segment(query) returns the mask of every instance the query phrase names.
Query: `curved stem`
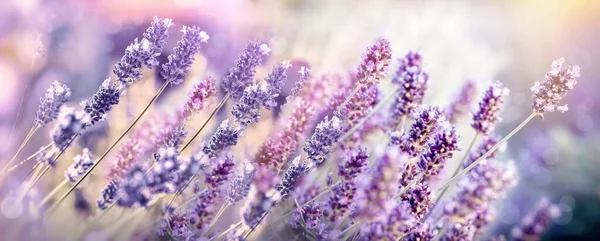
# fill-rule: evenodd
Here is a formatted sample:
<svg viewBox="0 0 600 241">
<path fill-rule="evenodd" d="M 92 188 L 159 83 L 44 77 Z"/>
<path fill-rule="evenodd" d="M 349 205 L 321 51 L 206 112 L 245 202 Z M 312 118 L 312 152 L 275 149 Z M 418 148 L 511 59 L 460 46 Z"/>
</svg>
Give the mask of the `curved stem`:
<svg viewBox="0 0 600 241">
<path fill-rule="evenodd" d="M 46 195 L 38 205 L 38 209 L 39 209 L 51 199 L 63 186 L 67 184 L 69 180 L 66 177 L 61 183 L 56 186 L 53 190 Z"/>
<path fill-rule="evenodd" d="M 35 157 L 42 152 L 46 150 L 52 146 L 52 144 L 49 144 L 28 157 L 24 160 L 12 167 L 6 171 L 6 174 L 10 173 L 15 170 L 20 166 L 24 164 Z M 34 168 L 36 167 L 38 166 L 34 166 Z"/>
<path fill-rule="evenodd" d="M 142 111 L 136 118 L 118 138 L 113 143 L 91 167 L 82 175 L 80 179 L 75 182 L 73 186 L 52 205 L 48 210 L 45 215 L 45 217 L 49 217 L 65 198 L 77 188 L 81 183 L 101 162 L 110 152 L 125 136 L 137 123 L 141 118 L 148 110 L 150 107 L 162 93 L 170 82 L 165 82 Z"/>
<path fill-rule="evenodd" d="M 469 156 L 474 145 L 477 141 L 479 138 L 480 134 L 476 132 L 476 134 L 472 139 L 463 157 L 456 168 L 451 176 L 454 176 L 460 171 L 466 160 Z M 429 210 L 423 217 L 422 220 L 427 220 L 427 219 L 435 209 L 439 203 L 443 200 L 445 194 L 449 187 L 445 186 L 439 193 L 433 205 Z"/>
<path fill-rule="evenodd" d="M 515 134 L 534 118 L 536 116 L 540 114 L 533 113 L 529 116 L 522 122 L 512 131 L 489 150 L 475 161 L 455 175 L 438 188 L 438 191 L 441 190 L 455 181 L 460 177 L 465 174 L 467 173 L 483 160 L 485 160 L 492 153 Z"/>
<path fill-rule="evenodd" d="M 229 92 L 221 101 L 219 104 L 212 112 L 209 116 L 207 120 L 205 121 L 201 127 L 192 137 L 182 148 L 181 151 L 184 151 L 193 141 L 201 132 L 207 125 L 209 122 L 214 116 L 221 108 L 230 97 L 230 96 Z"/>
</svg>

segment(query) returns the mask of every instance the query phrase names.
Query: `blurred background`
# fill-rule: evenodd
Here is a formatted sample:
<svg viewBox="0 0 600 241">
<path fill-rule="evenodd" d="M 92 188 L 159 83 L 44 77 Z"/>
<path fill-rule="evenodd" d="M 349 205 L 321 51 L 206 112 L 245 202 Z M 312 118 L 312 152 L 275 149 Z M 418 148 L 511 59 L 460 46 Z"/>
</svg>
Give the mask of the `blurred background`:
<svg viewBox="0 0 600 241">
<path fill-rule="evenodd" d="M 490 80 L 500 80 L 512 90 L 497 133 L 506 134 L 531 112 L 530 87 L 548 71 L 551 61 L 564 56 L 569 64 L 580 65 L 582 75 L 576 88 L 568 97 L 569 113 L 547 113 L 544 121 L 535 120 L 510 141 L 502 159 L 513 160 L 519 165 L 520 183 L 500 205 L 499 218 L 491 232 L 495 234 L 509 233 L 511 228 L 544 194 L 560 205 L 563 215 L 555 222 L 545 238 L 555 240 L 578 237 L 600 237 L 600 161 L 597 157 L 600 153 L 600 101 L 597 96 L 600 89 L 600 68 L 593 67 L 600 62 L 600 1 L 531 0 L 527 1 L 436 1 L 282 0 L 278 1 L 244 0 L 212 1 L 190 0 L 2 0 L 0 5 L 0 135 L 4 141 L 0 148 L 2 160 L 10 158 L 33 123 L 39 99 L 52 81 L 57 80 L 70 86 L 74 104 L 91 96 L 105 78 L 109 77 L 113 65 L 122 55 L 126 46 L 143 32 L 154 16 L 172 18 L 174 23 L 168 45 L 160 60 L 164 61 L 181 34 L 177 30 L 183 25 L 198 25 L 212 36 L 194 67 L 192 78 L 200 78 L 208 73 L 219 78 L 225 73 L 249 39 L 258 39 L 268 41 L 272 51 L 267 66 L 284 59 L 310 66 L 314 73 L 346 72 L 355 66 L 365 46 L 379 38 L 390 39 L 394 56 L 400 57 L 410 50 L 419 50 L 423 55 L 426 68 L 432 83 L 425 103 L 446 105 L 467 79 L 477 82 L 481 90 Z M 132 118 L 139 112 L 138 99 L 149 100 L 162 81 L 158 74 L 146 74 L 141 85 L 135 85 L 109 119 L 113 120 L 94 129 L 79 144 L 93 143 L 110 134 L 106 129 L 121 129 L 130 122 L 120 118 Z M 169 104 L 181 100 L 186 88 L 173 89 L 159 100 L 158 108 L 168 108 Z M 48 128 L 36 136 L 24 153 L 32 153 L 48 141 Z M 460 126 L 463 141 L 475 134 L 468 128 L 469 121 Z M 263 139 L 266 134 L 259 134 L 257 138 Z"/>
</svg>

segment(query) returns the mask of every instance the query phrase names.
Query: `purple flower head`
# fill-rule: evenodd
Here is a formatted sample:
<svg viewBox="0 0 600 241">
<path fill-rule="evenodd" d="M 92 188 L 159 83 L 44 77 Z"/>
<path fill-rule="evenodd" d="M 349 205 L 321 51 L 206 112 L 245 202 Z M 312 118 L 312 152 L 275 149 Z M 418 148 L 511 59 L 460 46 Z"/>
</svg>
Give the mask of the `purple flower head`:
<svg viewBox="0 0 600 241">
<path fill-rule="evenodd" d="M 396 94 L 396 98 L 392 108 L 393 117 L 396 119 L 413 114 L 418 106 L 422 104 L 425 93 L 428 87 L 429 75 L 423 71 L 422 58 L 420 54 L 416 52 L 409 52 L 405 57 L 399 60 L 399 66 L 392 80 L 392 82 L 400 86 Z"/>
<path fill-rule="evenodd" d="M 161 74 L 165 80 L 173 85 L 177 85 L 183 82 L 187 75 L 187 71 L 190 69 L 193 62 L 195 60 L 194 55 L 200 51 L 200 45 L 209 39 L 209 35 L 205 32 L 200 30 L 200 28 L 195 26 L 189 27 L 184 25 L 181 31 L 183 34 L 182 38 L 174 49 L 174 53 L 168 56 L 168 63 L 163 64 Z"/>
<path fill-rule="evenodd" d="M 495 220 L 497 215 L 495 210 L 493 207 L 489 206 L 476 211 L 478 212 L 472 220 L 472 223 L 475 228 L 479 231 L 487 226 Z"/>
<path fill-rule="evenodd" d="M 42 127 L 58 118 L 60 111 L 61 106 L 65 103 L 69 101 L 71 97 L 71 92 L 69 88 L 65 85 L 61 85 L 59 82 L 55 81 L 51 85 L 46 91 L 44 97 L 40 98 L 40 104 L 36 113 L 35 124 Z"/>
<path fill-rule="evenodd" d="M 176 182 L 177 190 L 181 190 L 188 182 L 194 175 L 196 175 L 207 166 L 207 163 L 202 161 L 204 156 L 202 152 L 196 152 L 186 161 L 181 162 L 177 176 L 175 182 Z"/>
<path fill-rule="evenodd" d="M 485 135 L 489 135 L 494 129 L 497 122 L 501 121 L 499 115 L 502 105 L 504 101 L 504 97 L 509 94 L 509 90 L 503 86 L 502 82 L 494 81 L 484 93 L 480 102 L 479 103 L 479 107 L 475 113 L 473 113 L 473 123 L 470 125 L 479 133 Z"/>
<path fill-rule="evenodd" d="M 145 171 L 138 165 L 131 167 L 124 179 L 119 185 L 117 192 L 117 197 L 116 204 L 121 207 L 130 208 L 137 204 L 138 205 L 145 207 L 150 200 L 151 195 L 151 191 L 147 184 L 147 179 L 145 175 Z"/>
<path fill-rule="evenodd" d="M 212 189 L 217 189 L 224 184 L 224 182 L 228 179 L 231 172 L 233 171 L 234 161 L 233 156 L 225 155 L 222 157 L 212 161 L 213 168 L 212 168 L 211 172 L 206 174 L 205 181 L 207 188 Z"/>
<path fill-rule="evenodd" d="M 404 241 L 425 241 L 432 240 L 434 237 L 432 230 L 431 224 L 427 223 L 424 223 L 420 225 L 414 230 L 403 238 Z"/>
<path fill-rule="evenodd" d="M 370 172 L 363 174 L 358 183 L 357 195 L 354 200 L 353 211 L 351 217 L 355 220 L 360 220 L 369 222 L 384 221 L 391 210 L 393 203 L 392 199 L 396 192 L 396 186 L 399 180 L 401 168 L 400 163 L 404 163 L 409 156 L 399 153 L 395 148 L 383 154 L 385 155 L 378 159 L 374 167 Z"/>
<path fill-rule="evenodd" d="M 519 226 L 513 228 L 512 233 L 513 239 L 518 241 L 525 240 L 539 240 L 539 236 L 549 227 L 552 221 L 560 216 L 560 210 L 557 206 L 552 204 L 547 198 L 542 198 L 537 204 L 535 208 L 521 220 L 521 222 Z"/>
<path fill-rule="evenodd" d="M 462 144 L 454 126 L 450 126 L 439 130 L 428 144 L 428 147 L 420 157 L 418 164 L 419 167 L 426 177 L 430 177 L 435 176 L 443 169 L 445 162 L 453 157 L 454 152 L 459 151 Z"/>
<path fill-rule="evenodd" d="M 177 149 L 181 146 L 188 133 L 186 129 L 185 128 L 185 124 L 184 126 L 183 124 L 173 128 L 168 134 L 166 140 L 166 142 L 164 148 L 167 148 L 172 147 Z"/>
<path fill-rule="evenodd" d="M 336 116 L 334 116 L 330 119 L 326 116 L 317 126 L 314 133 L 310 139 L 305 143 L 304 150 L 307 153 L 308 157 L 307 157 L 314 165 L 318 165 L 324 162 L 327 158 L 331 151 L 333 144 L 337 142 L 343 133 L 344 125 L 341 120 Z"/>
<path fill-rule="evenodd" d="M 487 136 L 480 144 L 476 149 L 472 150 L 470 154 L 469 153 L 469 158 L 463 163 L 463 167 L 467 167 L 470 165 L 490 150 L 493 146 L 497 144 L 498 141 L 496 137 L 492 136 Z M 496 155 L 498 151 L 504 149 L 505 145 L 503 145 L 488 156 L 487 159 L 493 159 Z"/>
<path fill-rule="evenodd" d="M 460 121 L 462 117 L 469 113 L 470 107 L 476 96 L 477 91 L 477 87 L 473 81 L 467 81 L 463 86 L 460 92 L 454 99 L 450 105 L 448 106 L 444 112 L 444 114 L 448 120 L 452 124 L 456 124 Z"/>
<path fill-rule="evenodd" d="M 102 83 L 97 92 L 93 95 L 91 99 L 85 100 L 82 104 L 84 111 L 88 113 L 90 117 L 90 121 L 89 125 L 93 125 L 97 122 L 104 120 L 114 105 L 118 104 L 121 93 L 121 89 L 114 84 L 110 82 L 110 77 Z"/>
<path fill-rule="evenodd" d="M 275 186 L 276 190 L 280 192 L 281 197 L 284 198 L 288 196 L 292 192 L 293 192 L 301 178 L 308 172 L 310 168 L 310 164 L 305 161 L 301 159 L 301 156 L 297 156 L 291 163 L 288 168 L 284 173 L 280 183 Z"/>
<path fill-rule="evenodd" d="M 113 179 L 108 184 L 101 192 L 102 197 L 100 198 L 102 199 L 97 200 L 96 203 L 99 209 L 103 210 L 107 209 L 109 205 L 115 202 L 117 197 L 117 192 L 119 187 L 119 183 L 117 180 Z"/>
<path fill-rule="evenodd" d="M 423 217 L 429 210 L 432 204 L 432 197 L 430 187 L 427 182 L 420 182 L 409 188 L 401 195 L 401 200 L 407 203 L 410 209 L 411 214 L 413 215 L 416 220 L 414 221 L 420 222 Z"/>
<path fill-rule="evenodd" d="M 36 156 L 36 161 L 41 164 L 46 165 L 48 165 L 54 167 L 56 166 L 56 160 L 54 157 L 54 152 L 50 151 L 44 150 L 44 147 L 40 147 L 40 151 Z"/>
<path fill-rule="evenodd" d="M 169 215 L 162 219 L 156 231 L 158 235 L 163 236 L 167 235 L 170 232 L 173 236 L 182 240 L 188 240 L 195 234 L 195 230 L 191 229 L 190 226 L 196 222 L 195 213 L 191 210 L 187 210 Z"/>
<path fill-rule="evenodd" d="M 181 160 L 179 151 L 173 147 L 169 147 L 158 154 L 157 163 L 146 176 L 147 177 L 146 186 L 151 189 L 153 193 L 172 193 L 176 191 L 177 183 L 176 176 L 177 178 L 177 173 L 180 169 Z"/>
<path fill-rule="evenodd" d="M 247 45 L 243 53 L 239 57 L 235 64 L 235 66 L 229 69 L 229 73 L 223 78 L 222 87 L 227 93 L 231 94 L 233 98 L 237 99 L 241 97 L 243 91 L 253 80 L 256 71 L 255 68 L 260 65 L 263 55 L 267 55 L 270 51 L 270 48 L 265 44 L 263 44 L 259 41 L 250 41 Z"/>
<path fill-rule="evenodd" d="M 252 164 L 248 162 L 244 162 L 234 175 L 229 185 L 227 192 L 226 200 L 230 203 L 235 203 L 243 199 L 248 196 L 254 175 L 256 170 Z"/>
<path fill-rule="evenodd" d="M 229 124 L 229 119 L 225 119 L 217 129 L 215 133 L 211 136 L 208 142 L 203 143 L 202 148 L 203 153 L 210 157 L 214 157 L 218 155 L 222 151 L 228 148 L 237 144 L 238 139 L 241 134 L 241 130 L 234 124 Z"/>
<path fill-rule="evenodd" d="M 259 166 L 254 176 L 254 178 L 249 201 L 244 209 L 243 216 L 244 222 L 251 227 L 259 223 L 262 216 L 272 208 L 281 198 L 280 192 L 275 189 L 275 186 L 278 181 L 277 175 L 265 166 Z"/>
<path fill-rule="evenodd" d="M 366 150 L 362 148 L 348 150 L 346 159 L 347 161 L 338 165 L 338 176 L 344 181 L 351 181 L 355 178 L 361 173 L 362 173 L 367 166 L 368 162 L 368 155 L 366 154 Z"/>
<path fill-rule="evenodd" d="M 316 236 L 317 240 L 324 240 L 323 237 L 326 236 L 328 230 L 326 230 L 328 225 L 320 219 L 325 215 L 325 211 L 323 208 L 321 203 L 317 202 L 313 202 L 302 207 L 301 207 L 299 211 L 295 211 L 289 223 L 292 228 L 298 228 L 302 227 L 315 236 Z"/>
<path fill-rule="evenodd" d="M 275 66 L 265 79 L 265 81 L 268 85 L 271 96 L 270 101 L 274 102 L 274 98 L 278 96 L 281 92 L 281 88 L 285 83 L 286 78 L 287 80 L 287 69 L 291 66 L 290 61 L 282 61 Z M 264 106 L 268 109 L 275 106 L 269 105 Z M 275 104 L 276 106 L 276 103 L 272 103 Z"/>
<path fill-rule="evenodd" d="M 295 96 L 299 94 L 307 80 L 310 75 L 311 71 L 308 67 L 302 66 L 301 66 L 299 71 L 297 72 L 300 73 L 300 77 L 298 81 L 295 84 L 291 91 L 292 92 L 292 96 Z"/>
<path fill-rule="evenodd" d="M 346 129 L 349 129 L 362 120 L 367 114 L 371 112 L 372 108 L 377 104 L 378 90 L 376 86 L 361 86 L 359 90 L 354 95 L 349 97 L 350 98 L 346 105 L 342 106 L 338 109 L 339 116 L 346 116 L 347 122 Z"/>
<path fill-rule="evenodd" d="M 208 77 L 193 85 L 193 86 L 189 93 L 183 108 L 183 114 L 186 119 L 190 118 L 194 112 L 196 113 L 206 108 L 210 103 L 209 99 L 210 99 L 216 95 L 216 87 L 214 79 L 210 77 Z"/>
<path fill-rule="evenodd" d="M 451 227 L 447 230 L 446 234 L 443 236 L 441 240 L 446 241 L 456 241 L 473 240 L 475 235 L 476 228 L 470 223 L 453 223 Z"/>
<path fill-rule="evenodd" d="M 245 89 L 242 96 L 236 103 L 233 107 L 232 112 L 233 116 L 236 118 L 236 122 L 245 127 L 253 123 L 258 121 L 260 117 L 260 109 L 267 101 L 270 97 L 268 86 L 263 84 L 252 84 Z"/>
<path fill-rule="evenodd" d="M 220 193 L 218 189 L 209 188 L 199 194 L 197 198 L 197 202 L 194 208 L 194 212 L 197 218 L 196 228 L 201 231 L 208 227 L 208 226 L 214 218 L 214 214 L 211 209 L 215 203 Z"/>
<path fill-rule="evenodd" d="M 167 18 L 161 19 L 156 16 L 154 16 L 151 24 L 149 28 L 144 32 L 143 36 L 150 44 L 149 48 L 153 56 L 144 63 L 149 68 L 151 68 L 158 65 L 158 61 L 156 59 L 161 53 L 164 45 L 166 44 L 168 36 L 168 30 L 173 24 L 171 19 Z"/>
<path fill-rule="evenodd" d="M 445 117 L 440 112 L 438 107 L 432 106 L 423 106 L 419 113 L 415 115 L 415 121 L 412 125 L 409 131 L 404 133 L 400 138 L 397 132 L 391 134 L 391 145 L 399 145 L 400 149 L 412 157 L 418 157 L 430 138 L 434 135 L 436 130 L 440 127 L 441 124 L 445 122 Z"/>
<path fill-rule="evenodd" d="M 391 53 L 390 44 L 388 40 L 381 39 L 374 44 L 367 47 L 361 58 L 361 62 L 358 68 L 357 78 L 360 84 L 367 85 L 374 85 L 378 84 L 381 78 L 387 74 L 389 68 L 389 64 L 391 60 Z"/>
<path fill-rule="evenodd" d="M 68 147 L 71 143 L 73 138 L 77 135 L 81 133 L 87 123 L 89 123 L 89 116 L 83 111 L 76 111 L 72 108 L 63 108 L 58 122 L 53 130 L 51 135 L 54 145 L 57 149 L 62 150 Z"/>
<path fill-rule="evenodd" d="M 349 210 L 352 203 L 356 195 L 357 189 L 356 185 L 354 181 L 344 181 L 338 184 L 331 188 L 331 194 L 328 203 L 331 211 L 330 220 L 333 221 L 339 220 L 339 219 L 344 217 L 345 213 Z"/>
<path fill-rule="evenodd" d="M 394 207 L 389 215 L 388 214 L 387 220 L 380 222 L 376 222 L 365 225 L 361 227 L 361 235 L 358 240 L 362 240 L 366 241 L 371 240 L 396 240 L 400 237 L 403 237 L 413 229 L 415 225 L 414 218 L 410 212 L 410 208 L 408 206 L 405 202 L 400 202 Z"/>
<path fill-rule="evenodd" d="M 82 153 L 74 157 L 74 162 L 65 172 L 65 176 L 70 180 L 68 181 L 74 182 L 90 168 L 94 163 L 94 161 L 93 156 L 91 152 L 89 152 L 88 148 L 83 148 Z"/>
<path fill-rule="evenodd" d="M 547 72 L 544 80 L 536 82 L 531 89 L 534 94 L 532 95 L 533 100 L 532 107 L 534 112 L 541 115 L 547 112 L 553 112 L 555 109 L 564 113 L 568 109 L 567 105 L 559 106 L 560 102 L 577 83 L 577 80 L 580 76 L 580 70 L 579 66 L 574 66 L 564 65 L 565 59 L 561 57 L 560 59 L 553 61 L 549 72 Z"/>
<path fill-rule="evenodd" d="M 138 138 L 130 138 L 124 142 L 119 149 L 117 153 L 114 158 L 115 160 L 113 165 L 109 167 L 107 177 L 114 179 L 119 179 L 124 176 L 131 166 L 139 160 L 140 152 L 140 147 Z"/>
</svg>

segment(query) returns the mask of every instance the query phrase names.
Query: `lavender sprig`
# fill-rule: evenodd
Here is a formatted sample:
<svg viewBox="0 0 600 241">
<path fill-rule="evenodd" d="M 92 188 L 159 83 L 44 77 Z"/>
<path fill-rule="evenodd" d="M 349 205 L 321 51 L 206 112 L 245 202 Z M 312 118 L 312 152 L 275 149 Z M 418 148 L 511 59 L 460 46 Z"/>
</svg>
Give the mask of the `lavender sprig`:
<svg viewBox="0 0 600 241">
<path fill-rule="evenodd" d="M 89 99 L 82 102 L 83 109 L 90 115 L 90 121 L 89 125 L 93 125 L 98 122 L 104 120 L 109 112 L 111 111 L 113 106 L 118 104 L 121 93 L 121 89 L 108 78 L 102 84 L 99 88 L 97 92 Z"/>
<path fill-rule="evenodd" d="M 194 26 L 189 27 L 184 25 L 181 31 L 183 34 L 182 38 L 174 49 L 174 53 L 168 56 L 168 63 L 163 64 L 161 74 L 164 79 L 173 85 L 177 85 L 183 82 L 186 77 L 188 71 L 191 67 L 191 65 L 195 59 L 194 55 L 200 51 L 200 45 L 209 39 L 209 35 L 198 27 Z"/>
<path fill-rule="evenodd" d="M 234 124 L 229 124 L 228 119 L 223 121 L 216 131 L 211 137 L 209 141 L 204 143 L 202 146 L 202 151 L 210 157 L 214 157 L 220 152 L 228 148 L 237 144 L 238 138 L 241 134 L 241 130 Z"/>
<path fill-rule="evenodd" d="M 46 91 L 44 97 L 40 98 L 40 104 L 36 113 L 35 123 L 39 126 L 42 127 L 58 118 L 60 111 L 61 106 L 66 102 L 70 101 L 71 97 L 71 91 L 66 85 L 62 85 L 58 82 L 54 81 L 51 85 Z"/>
<path fill-rule="evenodd" d="M 304 150 L 307 153 L 308 157 L 307 157 L 314 165 L 318 165 L 324 162 L 327 158 L 331 151 L 332 145 L 338 141 L 342 134 L 344 126 L 341 120 L 337 116 L 333 116 L 330 120 L 327 116 L 318 124 L 314 133 L 310 139 L 305 143 Z"/>
<path fill-rule="evenodd" d="M 255 68 L 261 63 L 263 55 L 267 55 L 270 51 L 270 48 L 265 44 L 263 44 L 259 41 L 250 41 L 247 45 L 243 53 L 239 57 L 235 64 L 235 66 L 229 69 L 229 73 L 223 78 L 222 88 L 234 98 L 237 99 L 241 97 L 243 91 L 252 81 L 256 71 Z"/>
<path fill-rule="evenodd" d="M 565 60 L 564 57 L 552 62 L 550 71 L 546 75 L 544 80 L 536 82 L 531 89 L 534 94 L 532 95 L 533 100 L 532 107 L 535 113 L 541 115 L 547 112 L 553 112 L 555 109 L 564 113 L 568 109 L 567 105 L 558 106 L 560 102 L 577 83 L 577 80 L 580 76 L 580 70 L 579 66 L 574 66 L 564 65 Z"/>
<path fill-rule="evenodd" d="M 392 111 L 394 119 L 399 119 L 406 116 L 409 116 L 414 113 L 417 107 L 422 104 L 425 93 L 428 87 L 429 78 L 428 74 L 423 71 L 422 60 L 422 56 L 416 52 L 409 52 L 405 57 L 399 60 L 399 66 L 391 82 L 401 86 L 396 93 L 395 103 L 392 106 Z"/>
<path fill-rule="evenodd" d="M 479 103 L 479 107 L 475 113 L 473 113 L 473 122 L 471 125 L 477 132 L 483 135 L 489 135 L 494 129 L 497 122 L 501 121 L 499 115 L 505 96 L 509 94 L 509 90 L 504 87 L 502 83 L 497 81 L 492 83 L 484 93 L 482 98 Z"/>
<path fill-rule="evenodd" d="M 254 175 L 256 170 L 252 164 L 248 162 L 244 162 L 234 175 L 229 185 L 227 192 L 226 200 L 230 203 L 234 203 L 243 199 L 248 196 Z"/>
<path fill-rule="evenodd" d="M 54 146 L 59 150 L 63 150 L 67 148 L 71 143 L 73 138 L 80 133 L 89 122 L 89 116 L 85 112 L 81 111 L 76 111 L 72 108 L 64 108 L 61 114 L 60 121 L 56 125 L 52 132 L 51 136 L 53 141 Z"/>
<path fill-rule="evenodd" d="M 92 154 L 88 149 L 89 148 L 83 148 L 82 153 L 74 157 L 74 162 L 65 172 L 65 177 L 69 179 L 70 182 L 74 182 L 91 167 L 94 163 L 93 155 Z"/>
<path fill-rule="evenodd" d="M 514 240 L 518 241 L 533 240 L 539 240 L 539 236 L 548 228 L 552 221 L 554 219 L 560 216 L 560 210 L 557 206 L 552 204 L 547 198 L 542 198 L 537 204 L 534 210 L 533 210 L 523 218 L 519 226 L 513 228 L 512 232 L 512 236 Z"/>
</svg>

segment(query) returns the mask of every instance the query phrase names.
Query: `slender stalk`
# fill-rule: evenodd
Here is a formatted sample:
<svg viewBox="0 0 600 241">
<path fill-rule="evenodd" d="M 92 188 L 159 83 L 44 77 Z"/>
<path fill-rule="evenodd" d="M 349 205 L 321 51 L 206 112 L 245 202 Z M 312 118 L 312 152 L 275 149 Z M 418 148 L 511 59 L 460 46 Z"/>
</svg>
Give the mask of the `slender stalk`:
<svg viewBox="0 0 600 241">
<path fill-rule="evenodd" d="M 232 225 L 231 227 L 217 235 L 209 239 L 209 241 L 211 241 L 215 239 L 219 238 L 225 235 L 242 224 L 243 222 L 244 221 L 240 221 L 237 223 Z"/>
<path fill-rule="evenodd" d="M 350 231 L 354 229 L 356 227 L 362 223 L 360 222 L 356 222 L 358 223 L 355 223 L 350 226 L 349 227 L 338 234 L 338 237 L 343 237 L 345 233 Z"/>
<path fill-rule="evenodd" d="M 36 152 L 28 157 L 26 159 L 15 165 L 6 171 L 6 174 L 10 173 L 15 170 L 20 166 L 24 164 L 35 157 L 36 156 L 42 152 L 46 150 L 52 146 L 52 144 L 50 144 L 41 149 Z M 37 167 L 37 165 L 32 168 L 32 169 L 36 167 Z"/>
<path fill-rule="evenodd" d="M 170 82 L 165 82 L 142 111 L 136 118 L 119 137 L 102 155 L 81 177 L 80 179 L 75 182 L 73 186 L 52 205 L 48 210 L 44 216 L 49 217 L 68 195 L 74 191 L 81 183 L 101 162 L 110 152 L 125 136 L 137 123 L 141 118 L 148 110 L 150 107 L 162 93 Z"/>
<path fill-rule="evenodd" d="M 433 241 L 437 241 L 441 239 L 445 234 L 448 230 L 450 228 L 451 224 L 450 222 L 446 222 L 448 223 L 444 223 L 441 229 L 432 240 Z"/>
<path fill-rule="evenodd" d="M 448 180 L 441 186 L 437 190 L 441 190 L 455 181 L 463 175 L 467 173 L 483 160 L 485 160 L 492 153 L 515 134 L 520 130 L 536 116 L 540 114 L 532 113 L 523 121 L 512 131 L 506 136 L 497 143 L 488 151 L 471 164 Z"/>
<path fill-rule="evenodd" d="M 455 176 L 461 169 L 466 160 L 469 156 L 472 149 L 474 145 L 480 137 L 480 133 L 476 133 L 469 145 L 464 155 L 459 164 L 455 169 L 452 175 L 453 176 Z M 427 220 L 427 219 L 435 209 L 439 203 L 443 200 L 444 196 L 447 191 L 449 187 L 445 186 L 439 193 L 433 205 L 429 210 L 424 216 L 421 220 Z"/>
<path fill-rule="evenodd" d="M 24 198 L 28 193 L 43 176 L 50 170 L 51 166 L 49 165 L 47 165 L 45 169 L 43 169 L 42 173 L 38 176 L 34 180 L 31 184 L 29 184 L 25 190 L 19 197 L 18 201 L 21 202 L 22 202 Z"/>
<path fill-rule="evenodd" d="M 31 174 L 32 175 L 41 164 L 39 161 L 38 163 L 36 163 L 28 173 L 21 181 L 20 183 L 24 183 L 28 178 Z"/>
<path fill-rule="evenodd" d="M 214 226 L 218 220 L 225 212 L 231 205 L 231 203 L 227 202 L 226 204 L 222 205 L 221 206 L 219 210 L 213 219 L 213 220 L 207 229 L 204 233 L 206 235 L 207 233 L 208 235 L 210 231 Z"/>
<path fill-rule="evenodd" d="M 67 184 L 69 180 L 66 178 L 50 192 L 46 195 L 38 205 L 38 209 L 39 209 L 51 199 L 61 188 Z"/>
<path fill-rule="evenodd" d="M 250 235 L 259 225 L 262 221 L 267 215 L 270 212 L 268 211 L 267 211 L 263 213 L 263 214 L 256 223 L 252 226 L 248 232 L 244 235 L 243 240 L 247 240 Z"/>
<path fill-rule="evenodd" d="M 201 127 L 192 137 L 183 147 L 181 150 L 182 151 L 186 149 L 201 132 L 207 125 L 209 122 L 214 116 L 221 108 L 230 97 L 231 95 L 228 93 L 221 101 L 218 105 L 209 116 L 207 120 L 205 121 Z"/>
<path fill-rule="evenodd" d="M 1 173 L 7 172 L 6 171 L 16 159 L 17 157 L 36 132 L 39 130 L 40 126 L 36 124 L 30 130 L 26 136 L 24 140 L 19 147 L 14 155 L 8 163 L 4 166 L 0 172 Z"/>
</svg>

